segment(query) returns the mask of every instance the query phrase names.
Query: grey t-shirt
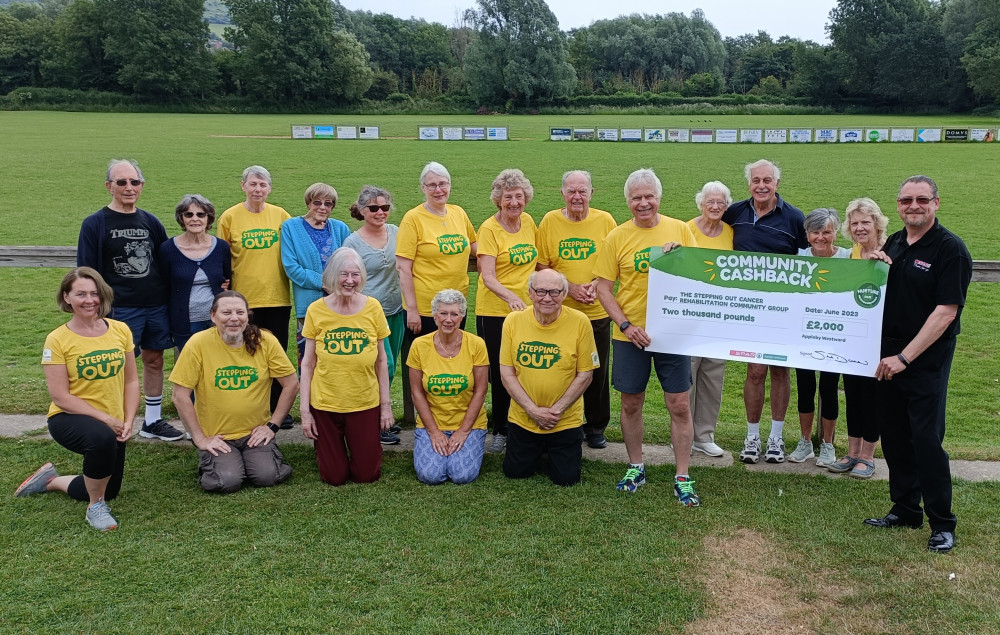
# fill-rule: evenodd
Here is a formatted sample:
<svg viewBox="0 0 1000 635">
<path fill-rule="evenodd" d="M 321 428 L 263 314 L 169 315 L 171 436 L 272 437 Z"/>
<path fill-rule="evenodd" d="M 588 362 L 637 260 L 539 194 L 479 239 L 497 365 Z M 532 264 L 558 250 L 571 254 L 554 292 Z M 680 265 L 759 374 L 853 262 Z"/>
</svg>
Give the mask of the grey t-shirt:
<svg viewBox="0 0 1000 635">
<path fill-rule="evenodd" d="M 343 246 L 351 248 L 358 252 L 364 262 L 367 278 L 364 293 L 379 300 L 386 316 L 392 316 L 402 311 L 402 297 L 395 256 L 398 227 L 387 223 L 388 239 L 385 246 L 380 249 L 374 248 L 364 241 L 356 231 L 344 241 Z"/>
</svg>

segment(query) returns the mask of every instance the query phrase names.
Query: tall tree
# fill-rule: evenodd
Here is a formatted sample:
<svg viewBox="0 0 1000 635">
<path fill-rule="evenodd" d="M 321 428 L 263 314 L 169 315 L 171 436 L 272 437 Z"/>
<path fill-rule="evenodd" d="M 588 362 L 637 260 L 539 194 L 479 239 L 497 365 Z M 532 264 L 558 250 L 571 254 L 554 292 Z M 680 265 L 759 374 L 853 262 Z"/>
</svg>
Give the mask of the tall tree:
<svg viewBox="0 0 1000 635">
<path fill-rule="evenodd" d="M 559 29 L 557 19 L 543 0 L 477 0 L 478 10 L 472 8 L 469 15 L 476 28 L 475 37 L 466 50 L 464 65 L 470 95 L 482 104 L 498 105 L 508 102 L 518 106 L 569 96 L 577 82 L 575 72 L 568 60 L 566 39 Z"/>
<path fill-rule="evenodd" d="M 236 49 L 234 69 L 244 93 L 272 103 L 285 103 L 297 101 L 325 101 L 350 102 L 359 99 L 371 85 L 373 73 L 367 52 L 354 36 L 336 28 L 333 10 L 329 0 L 226 0 L 235 27 L 226 29 L 226 36 Z"/>
<path fill-rule="evenodd" d="M 964 54 L 960 59 L 971 85 L 976 93 L 1000 102 L 1000 0 L 979 0 L 974 8 L 976 21 L 974 30 L 964 41 Z"/>
<path fill-rule="evenodd" d="M 106 20 L 95 4 L 94 0 L 74 0 L 55 18 L 51 32 L 52 44 L 43 63 L 42 72 L 48 84 L 72 89 L 112 91 L 120 90 L 116 76 L 118 66 L 105 56 L 104 47 Z"/>
<path fill-rule="evenodd" d="M 8 8 L 0 8 L 0 94 L 5 94 L 14 88 L 23 87 L 36 87 L 42 85 L 41 69 L 51 22 L 37 6 L 15 5 Z"/>
</svg>

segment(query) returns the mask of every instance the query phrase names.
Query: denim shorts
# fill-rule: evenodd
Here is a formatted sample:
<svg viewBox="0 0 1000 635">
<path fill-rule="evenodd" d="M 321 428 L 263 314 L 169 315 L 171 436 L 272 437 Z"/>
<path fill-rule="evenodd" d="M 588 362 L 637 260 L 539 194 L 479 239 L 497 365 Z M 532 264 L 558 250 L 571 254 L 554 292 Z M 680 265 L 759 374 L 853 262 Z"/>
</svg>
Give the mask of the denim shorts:
<svg viewBox="0 0 1000 635">
<path fill-rule="evenodd" d="M 647 351 L 639 348 L 631 342 L 612 340 L 613 349 L 612 384 L 619 392 L 627 394 L 637 394 L 645 392 L 650 378 L 650 360 L 652 362 L 662 389 L 667 393 L 682 393 L 690 389 L 692 382 L 690 356 Z"/>
</svg>

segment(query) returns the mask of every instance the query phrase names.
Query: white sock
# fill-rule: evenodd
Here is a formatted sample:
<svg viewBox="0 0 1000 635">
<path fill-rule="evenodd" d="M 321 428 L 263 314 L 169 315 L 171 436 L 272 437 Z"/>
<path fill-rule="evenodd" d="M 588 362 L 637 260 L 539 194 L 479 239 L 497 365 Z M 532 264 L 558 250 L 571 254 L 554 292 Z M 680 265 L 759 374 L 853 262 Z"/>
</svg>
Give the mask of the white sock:
<svg viewBox="0 0 1000 635">
<path fill-rule="evenodd" d="M 161 419 L 162 403 L 162 395 L 153 397 L 149 396 L 145 396 L 145 409 L 144 420 L 146 424 L 151 424 Z"/>
<path fill-rule="evenodd" d="M 635 468 L 641 471 L 644 471 L 644 464 L 645 463 L 642 462 L 638 463 L 630 463 L 629 466 L 631 468 Z"/>
<path fill-rule="evenodd" d="M 783 435 L 783 429 L 784 421 L 771 420 L 771 428 L 769 436 L 771 438 L 777 439 L 781 439 Z"/>
<path fill-rule="evenodd" d="M 760 426 L 759 422 L 757 423 L 753 423 L 747 422 L 747 429 L 748 430 L 747 437 L 760 437 L 759 432 Z"/>
</svg>

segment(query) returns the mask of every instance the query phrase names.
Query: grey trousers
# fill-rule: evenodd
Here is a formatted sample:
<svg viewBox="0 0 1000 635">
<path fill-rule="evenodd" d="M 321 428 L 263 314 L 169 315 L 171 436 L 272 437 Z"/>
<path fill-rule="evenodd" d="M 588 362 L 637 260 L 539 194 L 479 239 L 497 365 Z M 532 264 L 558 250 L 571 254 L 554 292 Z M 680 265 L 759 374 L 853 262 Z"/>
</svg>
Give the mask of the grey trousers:
<svg viewBox="0 0 1000 635">
<path fill-rule="evenodd" d="M 238 439 L 226 441 L 233 451 L 214 456 L 208 451 L 199 450 L 199 471 L 201 487 L 208 492 L 231 493 L 239 490 L 245 480 L 258 487 L 269 487 L 283 482 L 291 476 L 292 468 L 284 459 L 275 442 L 251 447 L 247 445 L 250 435 Z"/>
</svg>

